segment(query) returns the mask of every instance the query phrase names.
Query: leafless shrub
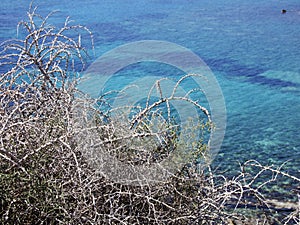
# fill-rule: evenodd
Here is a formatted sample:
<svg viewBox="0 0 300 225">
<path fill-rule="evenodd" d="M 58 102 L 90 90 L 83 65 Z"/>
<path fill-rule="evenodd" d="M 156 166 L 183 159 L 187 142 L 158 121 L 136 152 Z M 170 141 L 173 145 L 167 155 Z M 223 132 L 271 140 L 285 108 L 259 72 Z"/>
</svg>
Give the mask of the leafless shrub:
<svg viewBox="0 0 300 225">
<path fill-rule="evenodd" d="M 139 108 L 133 118 L 112 117 L 111 112 L 95 108 L 95 101 L 87 99 L 76 90 L 76 66 L 79 62 L 84 67 L 85 50 L 81 44 L 81 32 L 91 33 L 84 26 L 70 25 L 68 18 L 61 29 L 50 26 L 47 22 L 49 15 L 44 18 L 36 13 L 36 8 L 31 7 L 28 13 L 28 21 L 23 21 L 19 25 L 26 33 L 24 40 L 16 40 L 4 43 L 0 67 L 9 71 L 1 73 L 0 84 L 0 100 L 1 106 L 0 129 L 0 187 L 1 191 L 0 220 L 2 224 L 248 224 L 281 224 L 281 219 L 274 216 L 274 203 L 265 196 L 263 187 L 272 183 L 280 174 L 298 183 L 300 179 L 285 173 L 279 168 L 264 166 L 254 161 L 246 162 L 241 168 L 241 172 L 235 177 L 230 179 L 222 175 L 217 175 L 209 168 L 199 171 L 193 160 L 190 164 L 183 164 L 182 168 L 165 180 L 140 186 L 116 182 L 104 176 L 91 163 L 91 159 L 82 148 L 85 143 L 80 142 L 80 135 L 91 134 L 98 142 L 92 143 L 108 153 L 112 153 L 120 160 L 130 165 L 154 163 L 165 158 L 178 147 L 177 136 L 178 132 L 176 122 L 172 120 L 169 103 L 174 100 L 186 101 L 205 113 L 208 120 L 207 124 L 191 123 L 191 129 L 212 129 L 209 112 L 198 103 L 191 100 L 188 96 L 175 97 L 176 84 L 172 95 L 165 97 L 163 96 L 153 104 L 147 103 L 144 108 Z M 188 143 L 189 148 L 193 148 L 195 160 L 207 151 L 201 138 L 197 143 Z M 283 224 L 299 223 L 299 204 L 289 216 L 282 220 Z M 167 117 L 163 117 L 157 107 L 166 102 Z M 270 179 L 261 183 L 260 176 L 266 171 L 272 174 Z M 76 40 L 64 34 L 73 30 L 78 35 Z M 158 80 L 152 88 L 161 92 Z M 178 86 L 183 79 L 192 75 L 187 75 L 178 81 Z M 259 168 L 254 173 L 248 168 Z M 105 102 L 105 97 L 95 100 Z"/>
</svg>

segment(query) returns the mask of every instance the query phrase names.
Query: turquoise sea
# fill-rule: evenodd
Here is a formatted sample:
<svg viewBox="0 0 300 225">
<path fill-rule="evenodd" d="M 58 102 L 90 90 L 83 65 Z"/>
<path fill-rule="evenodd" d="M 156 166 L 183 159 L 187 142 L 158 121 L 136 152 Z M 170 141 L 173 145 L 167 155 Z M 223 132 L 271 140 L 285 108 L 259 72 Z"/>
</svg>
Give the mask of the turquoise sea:
<svg viewBox="0 0 300 225">
<path fill-rule="evenodd" d="M 86 26 L 93 32 L 95 44 L 95 59 L 105 52 L 125 43 L 143 40 L 159 40 L 172 42 L 188 48 L 202 58 L 211 69 L 216 77 L 222 89 L 226 104 L 227 116 L 227 124 L 226 133 L 222 147 L 214 162 L 214 166 L 230 171 L 234 168 L 238 168 L 238 162 L 243 162 L 248 159 L 255 159 L 264 164 L 272 164 L 279 165 L 284 162 L 288 161 L 284 168 L 291 173 L 299 177 L 300 173 L 300 6 L 299 0 L 269 0 L 261 1 L 239 0 L 143 0 L 136 1 L 130 0 L 90 0 L 86 1 L 47 0 L 34 2 L 39 8 L 39 12 L 44 15 L 53 10 L 61 10 L 49 21 L 53 24 L 58 25 L 63 23 L 66 16 L 70 16 L 75 22 Z M 16 37 L 16 28 L 17 22 L 25 18 L 29 3 L 25 1 L 2 0 L 0 6 L 0 41 Z M 152 68 L 145 68 L 160 74 L 164 69 L 156 66 Z M 282 14 L 281 9 L 286 9 L 288 13 Z M 144 76 L 142 72 L 137 76 Z"/>
</svg>

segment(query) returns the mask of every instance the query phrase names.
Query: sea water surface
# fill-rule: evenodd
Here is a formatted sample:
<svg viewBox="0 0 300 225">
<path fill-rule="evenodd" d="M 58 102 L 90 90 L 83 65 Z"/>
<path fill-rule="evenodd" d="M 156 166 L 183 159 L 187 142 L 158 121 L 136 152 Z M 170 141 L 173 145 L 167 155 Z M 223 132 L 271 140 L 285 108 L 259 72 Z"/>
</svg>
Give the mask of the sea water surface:
<svg viewBox="0 0 300 225">
<path fill-rule="evenodd" d="M 243 162 L 248 159 L 255 159 L 264 164 L 272 164 L 279 165 L 284 162 L 288 161 L 285 167 L 290 173 L 299 176 L 300 172 L 300 21 L 300 2 L 296 0 L 283 1 L 277 0 L 254 1 L 246 0 L 129 0 L 90 0 L 86 1 L 72 0 L 47 0 L 34 2 L 38 7 L 38 12 L 44 15 L 53 10 L 60 10 L 49 22 L 58 25 L 63 23 L 66 16 L 70 16 L 75 22 L 87 26 L 93 33 L 95 45 L 95 58 L 119 45 L 140 40 L 160 40 L 172 42 L 183 46 L 194 52 L 206 62 L 217 78 L 222 89 L 226 104 L 227 114 L 227 126 L 226 133 L 222 147 L 213 164 L 228 171 L 238 168 L 238 162 Z M 2 0 L 0 6 L 0 41 L 16 37 L 16 26 L 18 21 L 26 18 L 29 3 L 25 1 Z M 155 66 L 149 70 L 161 75 L 163 68 Z M 147 67 L 144 71 L 134 72 L 138 76 L 143 76 L 147 71 Z M 287 9 L 286 15 L 281 13 L 281 9 Z"/>
</svg>

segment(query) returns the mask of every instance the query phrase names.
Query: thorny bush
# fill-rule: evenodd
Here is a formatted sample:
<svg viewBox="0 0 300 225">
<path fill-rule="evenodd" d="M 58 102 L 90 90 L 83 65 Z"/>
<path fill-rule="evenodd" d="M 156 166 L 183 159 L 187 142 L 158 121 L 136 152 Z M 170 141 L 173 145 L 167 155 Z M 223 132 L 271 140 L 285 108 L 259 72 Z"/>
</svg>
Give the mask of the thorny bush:
<svg viewBox="0 0 300 225">
<path fill-rule="evenodd" d="M 48 24 L 48 20 L 52 13 L 45 17 L 36 13 L 37 9 L 31 6 L 28 15 L 28 20 L 20 22 L 18 28 L 20 35 L 25 35 L 23 40 L 13 40 L 3 43 L 1 57 L 0 98 L 0 190 L 0 218 L 1 224 L 247 224 L 287 224 L 300 223 L 300 205 L 292 204 L 290 213 L 282 216 L 275 216 L 278 208 L 276 202 L 267 200 L 262 189 L 276 180 L 277 176 L 285 176 L 298 183 L 300 179 L 283 172 L 279 168 L 264 166 L 254 161 L 250 161 L 241 166 L 241 171 L 233 178 L 229 179 L 222 175 L 217 175 L 209 168 L 199 171 L 193 163 L 185 165 L 172 176 L 158 183 L 139 186 L 116 182 L 105 177 L 91 163 L 77 137 L 86 133 L 74 116 L 80 112 L 84 121 L 92 121 L 93 127 L 87 127 L 96 133 L 102 150 L 116 155 L 118 159 L 132 165 L 156 162 L 167 156 L 177 147 L 176 138 L 178 132 L 176 125 L 169 114 L 166 120 L 150 104 L 138 110 L 136 116 L 129 120 L 117 120 L 112 118 L 110 113 L 94 108 L 95 104 L 76 89 L 79 65 L 84 68 L 84 59 L 88 55 L 81 42 L 81 37 L 92 34 L 86 27 L 72 24 L 68 18 L 60 29 Z M 189 101 L 204 112 L 209 123 L 204 126 L 198 124 L 190 129 L 206 129 L 212 126 L 208 111 L 196 102 L 191 102 L 188 96 L 182 96 L 180 101 Z M 207 151 L 204 143 L 193 143 L 196 159 Z M 151 118 L 156 118 L 163 132 L 157 132 L 152 129 Z M 271 178 L 262 184 L 259 178 L 266 172 L 271 173 Z M 174 101 L 174 95 L 162 99 L 166 102 Z M 95 101 L 105 102 L 105 95 Z M 248 168 L 259 168 L 254 174 Z M 153 86 L 158 88 L 159 81 Z M 163 104 L 159 99 L 156 104 Z"/>
</svg>

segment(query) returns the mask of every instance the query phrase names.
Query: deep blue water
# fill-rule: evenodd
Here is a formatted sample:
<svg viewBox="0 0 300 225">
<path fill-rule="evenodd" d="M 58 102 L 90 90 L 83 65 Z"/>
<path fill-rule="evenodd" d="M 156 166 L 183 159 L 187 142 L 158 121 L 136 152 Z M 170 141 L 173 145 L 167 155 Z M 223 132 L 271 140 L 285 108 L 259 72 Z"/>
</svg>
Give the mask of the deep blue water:
<svg viewBox="0 0 300 225">
<path fill-rule="evenodd" d="M 237 168 L 237 161 L 243 162 L 247 159 L 256 159 L 265 164 L 279 164 L 288 160 L 286 168 L 299 177 L 300 163 L 300 18 L 300 2 L 296 0 L 285 1 L 273 0 L 258 1 L 242 0 L 142 0 L 138 1 L 126 0 L 94 0 L 86 1 L 48 0 L 34 3 L 39 6 L 39 12 L 45 16 L 49 11 L 59 9 L 50 22 L 57 25 L 63 23 L 65 17 L 70 16 L 75 22 L 88 26 L 93 33 L 95 42 L 95 58 L 119 45 L 134 41 L 145 40 L 160 40 L 172 42 L 183 46 L 191 50 L 200 56 L 212 70 L 218 80 L 223 92 L 226 103 L 227 115 L 227 126 L 225 138 L 221 149 L 214 163 L 224 169 Z M 0 41 L 16 37 L 16 26 L 18 21 L 25 18 L 29 3 L 24 1 L 3 0 L 0 5 Z M 144 71 L 137 69 L 133 72 L 138 76 L 142 76 L 147 71 L 147 67 Z M 164 69 L 159 67 L 155 67 L 149 70 L 160 74 Z M 280 14 L 283 8 L 289 11 L 285 14 Z"/>
</svg>

